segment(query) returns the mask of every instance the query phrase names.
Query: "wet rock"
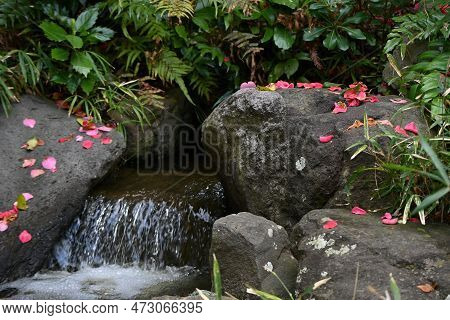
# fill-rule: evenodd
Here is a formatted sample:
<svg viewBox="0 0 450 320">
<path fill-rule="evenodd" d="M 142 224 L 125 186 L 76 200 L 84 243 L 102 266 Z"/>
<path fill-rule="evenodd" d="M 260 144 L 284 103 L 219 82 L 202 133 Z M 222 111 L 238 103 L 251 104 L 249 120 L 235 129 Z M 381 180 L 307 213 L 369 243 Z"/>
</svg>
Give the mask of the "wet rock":
<svg viewBox="0 0 450 320">
<path fill-rule="evenodd" d="M 192 293 L 198 289 L 209 289 L 211 285 L 210 280 L 209 273 L 195 270 L 171 280 L 161 282 L 146 288 L 141 291 L 134 299 L 139 300 L 149 300 L 153 299 L 157 297 L 170 296 L 174 296 L 181 297 L 186 296 Z"/>
<path fill-rule="evenodd" d="M 78 133 L 79 126 L 73 117 L 68 117 L 66 111 L 57 109 L 53 103 L 33 96 L 23 96 L 20 103 L 15 104 L 9 117 L 0 113 L 0 134 L 1 138 L 0 169 L 0 211 L 9 210 L 19 194 L 26 192 L 33 194 L 35 198 L 29 201 L 29 210 L 19 213 L 18 219 L 10 224 L 7 231 L 0 233 L 0 283 L 9 280 L 33 274 L 41 268 L 50 255 L 52 247 L 77 214 L 81 212 L 88 191 L 112 169 L 124 153 L 125 147 L 124 138 L 117 132 L 108 133 L 113 142 L 109 145 L 102 145 L 99 140 L 94 139 L 94 146 L 90 150 L 83 149 L 80 143 L 73 141 L 58 143 L 59 138 Z M 33 168 L 39 168 L 44 156 L 54 156 L 57 160 L 57 173 L 48 172 L 32 180 L 29 169 L 21 168 L 23 158 L 34 158 L 38 160 Z M 19 147 L 34 136 L 43 139 L 46 144 L 29 153 Z M 30 242 L 22 244 L 17 237 L 24 229 L 28 230 L 33 238 Z M 26 118 L 34 118 L 38 122 L 33 129 L 23 126 L 22 121 Z"/>
<path fill-rule="evenodd" d="M 294 228 L 291 237 L 300 261 L 297 280 L 297 294 L 305 294 L 317 281 L 332 277 L 328 282 L 313 292 L 313 298 L 321 299 L 380 299 L 390 287 L 389 274 L 393 275 L 401 292 L 401 299 L 445 299 L 450 292 L 450 280 L 448 276 L 450 271 L 449 255 L 450 229 L 449 225 L 421 225 L 413 223 L 389 226 L 381 223 L 379 215 L 371 214 L 360 216 L 351 214 L 349 210 L 339 209 L 324 209 L 308 212 Z M 430 293 L 422 293 L 416 285 L 436 283 L 436 290 Z M 336 220 L 338 224 L 336 228 L 328 230 L 323 229 L 324 221 L 329 218 Z M 358 281 L 354 295 L 356 277 Z M 303 298 L 309 298 L 308 294 Z"/>
<path fill-rule="evenodd" d="M 355 150 L 345 151 L 349 146 L 364 139 L 363 127 L 347 130 L 356 120 L 363 121 L 364 113 L 375 119 L 389 120 L 398 110 L 399 106 L 389 101 L 390 97 L 381 97 L 379 103 L 365 103 L 358 107 L 350 107 L 347 113 L 335 114 L 331 113 L 335 102 L 344 98 L 325 89 L 290 89 L 273 92 L 245 89 L 237 92 L 216 108 L 203 124 L 203 141 L 217 166 L 225 191 L 229 206 L 234 212 L 248 211 L 274 221 L 290 230 L 295 223 L 310 210 L 346 204 L 355 204 L 364 205 L 368 203 L 373 185 L 370 179 L 347 192 L 345 185 L 348 178 L 357 167 L 373 164 L 373 158 L 361 153 L 356 159 L 349 161 Z M 427 129 L 418 111 L 414 109 L 397 115 L 392 121 L 394 125 L 404 125 L 411 121 L 415 121 L 422 133 Z M 319 136 L 334 135 L 334 139 L 328 143 L 319 143 Z M 380 128 L 370 127 L 370 135 L 380 133 Z"/>
<path fill-rule="evenodd" d="M 18 293 L 18 289 L 16 288 L 8 288 L 0 290 L 0 299 L 4 299 L 9 298 L 17 294 Z"/>
<path fill-rule="evenodd" d="M 264 218 L 245 212 L 234 215 L 230 215 L 215 221 L 213 228 L 211 254 L 215 254 L 220 267 L 223 289 L 236 297 L 242 299 L 255 297 L 247 294 L 246 289 L 252 287 L 285 298 L 289 296 L 283 286 L 269 271 L 273 271 L 278 275 L 289 290 L 293 292 L 296 274 L 297 260 L 290 254 L 288 236 L 284 228 Z"/>
</svg>

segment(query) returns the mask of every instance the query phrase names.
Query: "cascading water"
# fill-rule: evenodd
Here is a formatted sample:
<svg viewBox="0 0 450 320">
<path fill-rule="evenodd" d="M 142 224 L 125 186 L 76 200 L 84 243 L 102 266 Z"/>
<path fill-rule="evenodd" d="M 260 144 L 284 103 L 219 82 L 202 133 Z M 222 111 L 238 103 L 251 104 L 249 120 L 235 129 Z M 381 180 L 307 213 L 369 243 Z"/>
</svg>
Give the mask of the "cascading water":
<svg viewBox="0 0 450 320">
<path fill-rule="evenodd" d="M 165 267 L 166 265 L 179 266 L 187 265 L 201 267 L 206 263 L 211 227 L 213 221 L 207 210 L 201 208 L 196 211 L 191 207 L 181 210 L 173 204 L 143 200 L 133 204 L 126 199 L 108 200 L 101 196 L 88 200 L 81 216 L 76 219 L 61 242 L 57 244 L 54 250 L 55 260 L 62 269 L 77 268 L 83 265 L 93 266 L 114 264 L 119 265 L 125 265 L 136 264 L 144 268 Z"/>
<path fill-rule="evenodd" d="M 92 193 L 86 202 L 83 210 L 55 246 L 51 257 L 49 270 L 44 270 L 30 278 L 25 278 L 0 286 L 0 293 L 6 288 L 13 299 L 129 299 L 138 296 L 148 288 L 153 288 L 160 283 L 199 275 L 198 270 L 207 265 L 208 253 L 212 225 L 215 219 L 224 214 L 223 188 L 215 177 L 195 174 L 184 177 L 161 175 L 153 175 L 145 179 L 134 170 L 124 168 L 113 178 L 106 181 Z"/>
</svg>

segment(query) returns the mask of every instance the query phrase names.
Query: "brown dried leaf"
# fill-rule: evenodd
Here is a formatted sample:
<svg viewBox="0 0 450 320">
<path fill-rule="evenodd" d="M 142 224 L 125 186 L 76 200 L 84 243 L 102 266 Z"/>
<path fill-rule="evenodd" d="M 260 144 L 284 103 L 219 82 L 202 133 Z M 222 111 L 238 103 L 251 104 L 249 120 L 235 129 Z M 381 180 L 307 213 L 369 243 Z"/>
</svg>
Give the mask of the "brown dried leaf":
<svg viewBox="0 0 450 320">
<path fill-rule="evenodd" d="M 435 288 L 435 285 L 430 284 L 426 283 L 427 284 L 418 285 L 417 288 L 419 288 L 422 292 L 427 293 L 433 292 Z"/>
</svg>

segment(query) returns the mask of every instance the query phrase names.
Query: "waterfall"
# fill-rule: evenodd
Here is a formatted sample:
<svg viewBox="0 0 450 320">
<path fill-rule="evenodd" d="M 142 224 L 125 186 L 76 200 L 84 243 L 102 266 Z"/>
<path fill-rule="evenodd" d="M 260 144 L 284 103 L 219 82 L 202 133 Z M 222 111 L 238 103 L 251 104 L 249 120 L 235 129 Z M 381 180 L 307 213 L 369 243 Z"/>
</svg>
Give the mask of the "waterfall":
<svg viewBox="0 0 450 320">
<path fill-rule="evenodd" d="M 82 214 L 74 221 L 61 240 L 54 248 L 54 261 L 60 268 L 68 270 L 85 266 L 118 265 L 136 265 L 145 269 L 187 265 L 199 267 L 207 264 L 210 237 L 213 219 L 207 210 L 200 208 L 195 209 L 191 206 L 176 205 L 162 201 L 143 200 L 136 202 L 123 198 L 111 200 L 101 196 L 89 198 L 86 202 Z"/>
</svg>

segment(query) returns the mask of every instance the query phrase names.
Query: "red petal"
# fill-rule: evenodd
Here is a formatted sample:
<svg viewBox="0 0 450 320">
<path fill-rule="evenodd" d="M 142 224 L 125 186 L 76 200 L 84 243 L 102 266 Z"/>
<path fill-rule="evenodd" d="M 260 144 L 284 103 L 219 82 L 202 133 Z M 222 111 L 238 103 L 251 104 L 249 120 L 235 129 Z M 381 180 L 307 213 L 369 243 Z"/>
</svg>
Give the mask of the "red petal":
<svg viewBox="0 0 450 320">
<path fill-rule="evenodd" d="M 0 221 L 0 232 L 3 232 L 7 230 L 8 228 L 8 224 L 3 221 Z"/>
<path fill-rule="evenodd" d="M 348 109 L 346 104 L 344 102 L 340 101 L 334 104 L 335 108 L 333 109 L 332 113 L 338 114 L 339 113 L 343 113 L 347 112 Z"/>
<path fill-rule="evenodd" d="M 23 162 L 22 166 L 23 168 L 27 168 L 32 166 L 36 163 L 36 159 L 24 159 Z"/>
<path fill-rule="evenodd" d="M 47 158 L 46 156 L 42 162 L 42 167 L 45 169 L 53 171 L 56 171 L 56 162 L 57 162 L 55 158 L 51 156 L 48 156 Z"/>
<path fill-rule="evenodd" d="M 104 132 L 109 132 L 113 130 L 111 127 L 103 126 L 102 126 L 97 129 Z"/>
<path fill-rule="evenodd" d="M 112 143 L 112 139 L 110 137 L 106 137 L 102 139 L 101 143 L 104 145 L 108 145 Z"/>
<path fill-rule="evenodd" d="M 354 214 L 359 215 L 363 215 L 367 214 L 367 211 L 359 207 L 353 207 L 351 212 Z"/>
<path fill-rule="evenodd" d="M 332 92 L 338 91 L 341 91 L 342 89 L 341 87 L 337 86 L 333 86 L 327 89 Z"/>
<path fill-rule="evenodd" d="M 319 137 L 319 141 L 322 143 L 327 143 L 331 141 L 334 137 L 333 135 L 329 135 L 327 136 L 321 136 Z"/>
<path fill-rule="evenodd" d="M 395 132 L 400 134 L 404 136 L 409 138 L 409 136 L 405 130 L 406 129 L 404 129 L 397 125 L 394 130 L 395 130 Z"/>
<path fill-rule="evenodd" d="M 388 225 L 394 225 L 398 223 L 398 218 L 393 218 L 395 219 L 382 219 L 382 223 Z"/>
<path fill-rule="evenodd" d="M 82 143 L 82 147 L 86 149 L 88 149 L 92 148 L 92 147 L 94 143 L 90 140 L 84 140 Z"/>
<path fill-rule="evenodd" d="M 31 174 L 30 172 L 32 178 L 35 178 L 45 173 L 45 171 L 41 169 L 35 169 L 31 170 Z"/>
<path fill-rule="evenodd" d="M 416 124 L 413 122 L 408 123 L 404 128 L 407 131 L 409 131 L 415 134 L 416 135 L 418 134 L 418 130 Z"/>
<path fill-rule="evenodd" d="M 26 230 L 25 230 L 21 232 L 19 236 L 19 240 L 23 243 L 26 243 L 32 240 L 32 235 Z"/>
<path fill-rule="evenodd" d="M 324 229 L 332 229 L 336 227 L 337 225 L 337 221 L 336 221 L 332 219 L 328 220 L 323 226 Z"/>
</svg>

